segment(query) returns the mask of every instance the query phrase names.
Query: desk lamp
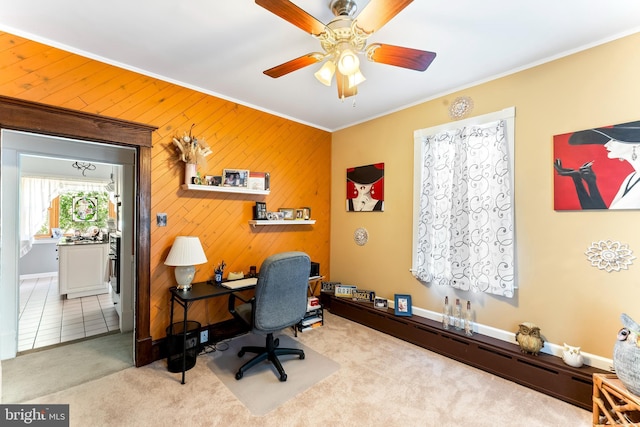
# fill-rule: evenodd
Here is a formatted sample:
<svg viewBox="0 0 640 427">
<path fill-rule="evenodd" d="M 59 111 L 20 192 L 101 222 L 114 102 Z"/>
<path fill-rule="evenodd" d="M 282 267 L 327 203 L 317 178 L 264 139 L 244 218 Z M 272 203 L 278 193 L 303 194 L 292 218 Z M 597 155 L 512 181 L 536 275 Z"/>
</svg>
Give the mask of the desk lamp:
<svg viewBox="0 0 640 427">
<path fill-rule="evenodd" d="M 202 247 L 201 243 L 198 237 L 192 236 L 177 236 L 173 245 L 165 261 L 165 265 L 171 266 L 175 266 L 175 275 L 178 290 L 188 291 L 191 287 L 191 283 L 195 274 L 195 265 L 206 263 L 207 259 Z"/>
</svg>

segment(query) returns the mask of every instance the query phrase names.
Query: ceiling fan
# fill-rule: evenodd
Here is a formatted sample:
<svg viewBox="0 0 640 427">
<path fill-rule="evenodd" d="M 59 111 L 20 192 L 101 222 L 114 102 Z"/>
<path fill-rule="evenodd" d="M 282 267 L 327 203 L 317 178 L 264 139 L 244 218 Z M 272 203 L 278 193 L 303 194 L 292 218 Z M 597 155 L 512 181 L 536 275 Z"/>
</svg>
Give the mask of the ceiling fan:
<svg viewBox="0 0 640 427">
<path fill-rule="evenodd" d="M 329 87 L 335 74 L 339 98 L 343 99 L 357 94 L 357 85 L 366 80 L 360 70 L 358 55 L 362 55 L 370 61 L 420 71 L 426 70 L 435 57 L 436 53 L 404 47 L 378 43 L 367 45 L 367 39 L 414 0 L 371 0 L 361 12 L 356 16 L 357 5 L 355 0 L 330 0 L 329 6 L 335 17 L 332 21 L 325 25 L 289 0 L 255 0 L 255 3 L 296 26 L 318 39 L 324 52 L 312 52 L 264 71 L 270 77 L 277 78 L 315 63 L 327 60 L 314 75 L 322 83 Z"/>
</svg>

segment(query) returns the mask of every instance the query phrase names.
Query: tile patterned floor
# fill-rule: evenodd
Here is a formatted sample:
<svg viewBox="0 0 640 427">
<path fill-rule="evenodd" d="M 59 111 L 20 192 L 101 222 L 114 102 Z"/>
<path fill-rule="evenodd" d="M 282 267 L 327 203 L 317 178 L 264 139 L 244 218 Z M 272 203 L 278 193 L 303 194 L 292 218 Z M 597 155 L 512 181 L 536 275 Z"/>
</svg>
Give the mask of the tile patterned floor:
<svg viewBox="0 0 640 427">
<path fill-rule="evenodd" d="M 119 320 L 110 293 L 100 295 L 70 299 L 59 295 L 57 274 L 52 276 L 21 279 L 20 284 L 19 329 L 18 352 L 21 352 L 114 331 L 119 330 Z"/>
</svg>

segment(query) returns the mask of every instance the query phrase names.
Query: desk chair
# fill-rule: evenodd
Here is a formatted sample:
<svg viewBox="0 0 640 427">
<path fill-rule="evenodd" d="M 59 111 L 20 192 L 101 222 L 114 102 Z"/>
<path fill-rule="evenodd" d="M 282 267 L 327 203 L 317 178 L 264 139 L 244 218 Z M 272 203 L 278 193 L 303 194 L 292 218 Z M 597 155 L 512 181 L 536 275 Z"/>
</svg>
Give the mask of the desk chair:
<svg viewBox="0 0 640 427">
<path fill-rule="evenodd" d="M 235 376 L 237 380 L 241 379 L 245 371 L 265 360 L 269 360 L 278 370 L 280 381 L 286 381 L 287 376 L 278 358 L 279 355 L 298 355 L 300 360 L 305 358 L 304 350 L 289 348 L 278 348 L 279 340 L 273 337 L 274 332 L 296 325 L 305 315 L 307 304 L 307 292 L 310 269 L 310 259 L 308 255 L 302 252 L 285 252 L 268 257 L 261 266 L 254 296 L 250 301 L 246 301 L 236 294 L 232 294 L 229 299 L 229 310 L 234 317 L 244 322 L 251 327 L 253 332 L 266 334 L 266 347 L 247 346 L 241 348 L 237 356 L 243 357 L 246 352 L 257 353 L 255 357 L 240 367 Z M 235 298 L 240 299 L 246 303 L 235 306 Z"/>
</svg>

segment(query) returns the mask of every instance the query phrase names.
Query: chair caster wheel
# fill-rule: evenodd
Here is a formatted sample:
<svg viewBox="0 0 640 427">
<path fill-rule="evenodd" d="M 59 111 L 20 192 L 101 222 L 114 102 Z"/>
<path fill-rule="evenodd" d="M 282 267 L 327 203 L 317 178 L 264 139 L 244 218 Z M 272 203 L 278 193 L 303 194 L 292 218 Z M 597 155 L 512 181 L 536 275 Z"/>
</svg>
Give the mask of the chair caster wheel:
<svg viewBox="0 0 640 427">
<path fill-rule="evenodd" d="M 299 358 L 301 360 L 305 359 L 305 355 L 304 353 L 300 355 Z"/>
<path fill-rule="evenodd" d="M 285 382 L 287 380 L 287 376 L 286 374 L 282 374 L 279 379 L 281 382 Z"/>
<path fill-rule="evenodd" d="M 243 375 L 243 373 L 239 371 L 240 372 L 237 372 L 235 376 L 236 380 L 238 380 L 242 379 Z"/>
<path fill-rule="evenodd" d="M 243 357 L 245 355 L 245 351 L 244 350 L 240 350 L 238 353 L 238 357 Z"/>
</svg>

